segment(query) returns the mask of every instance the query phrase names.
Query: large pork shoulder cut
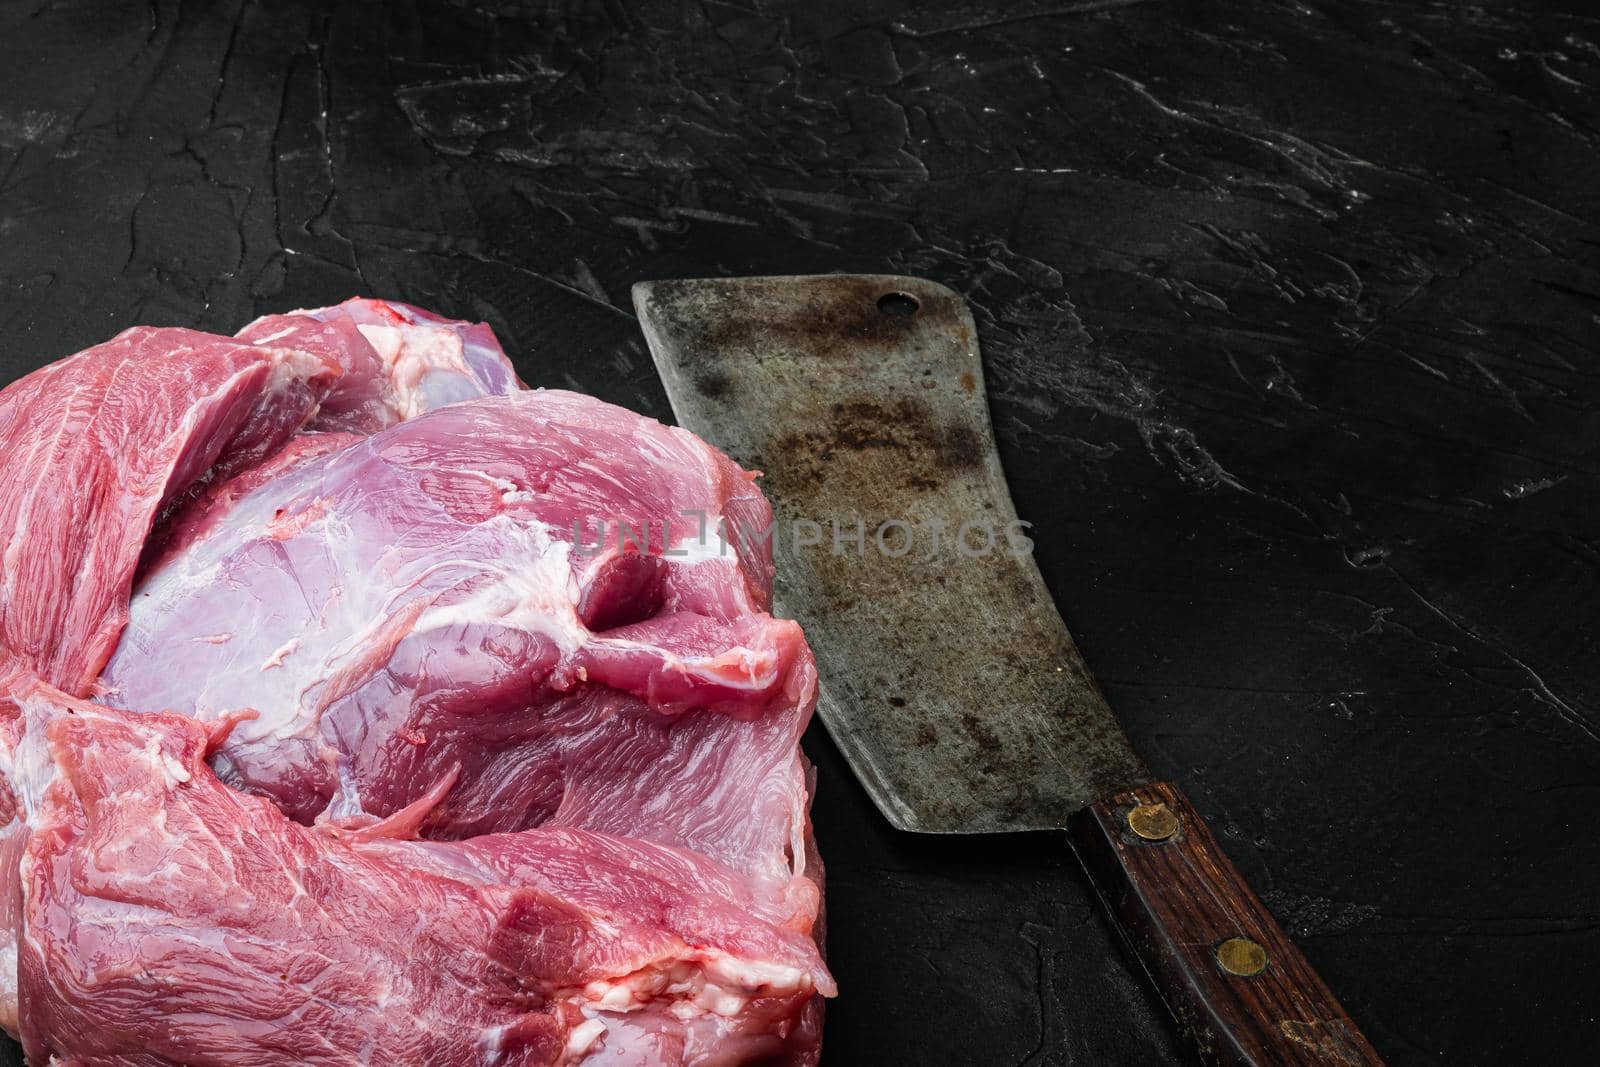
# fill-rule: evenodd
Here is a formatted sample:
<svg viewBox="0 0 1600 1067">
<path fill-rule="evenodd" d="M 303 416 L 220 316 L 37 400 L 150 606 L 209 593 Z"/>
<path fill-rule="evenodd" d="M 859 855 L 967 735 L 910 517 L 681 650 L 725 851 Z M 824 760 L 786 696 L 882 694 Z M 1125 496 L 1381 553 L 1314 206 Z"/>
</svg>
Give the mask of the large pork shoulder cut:
<svg viewBox="0 0 1600 1067">
<path fill-rule="evenodd" d="M 750 475 L 693 435 L 579 394 L 524 388 L 489 330 L 384 301 L 363 300 L 256 320 L 234 337 L 139 326 L 0 390 L 0 876 L 0 1019 L 35 1064 L 815 1064 L 830 977 L 820 955 L 821 873 L 809 826 L 808 767 L 797 744 L 815 703 L 815 666 L 798 626 L 771 616 L 770 511 Z"/>
</svg>

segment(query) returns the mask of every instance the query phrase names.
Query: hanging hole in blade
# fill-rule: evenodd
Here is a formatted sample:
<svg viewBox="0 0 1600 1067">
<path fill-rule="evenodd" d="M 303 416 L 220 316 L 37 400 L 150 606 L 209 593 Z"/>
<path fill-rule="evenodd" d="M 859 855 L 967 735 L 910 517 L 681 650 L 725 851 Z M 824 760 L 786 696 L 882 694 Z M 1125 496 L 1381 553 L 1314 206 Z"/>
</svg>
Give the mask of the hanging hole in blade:
<svg viewBox="0 0 1600 1067">
<path fill-rule="evenodd" d="M 907 318 L 913 316 L 920 308 L 919 301 L 909 294 L 902 292 L 890 292 L 880 297 L 877 302 L 877 307 L 881 313 L 896 317 Z"/>
</svg>

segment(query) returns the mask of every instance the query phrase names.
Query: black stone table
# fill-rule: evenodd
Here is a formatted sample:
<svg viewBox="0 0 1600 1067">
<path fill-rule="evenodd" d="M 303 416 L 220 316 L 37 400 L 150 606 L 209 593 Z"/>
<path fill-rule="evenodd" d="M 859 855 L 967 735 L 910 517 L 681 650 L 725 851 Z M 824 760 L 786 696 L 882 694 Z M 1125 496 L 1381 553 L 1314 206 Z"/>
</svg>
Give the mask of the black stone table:
<svg viewBox="0 0 1600 1067">
<path fill-rule="evenodd" d="M 1600 1036 L 1600 681 L 1596 598 L 1600 551 L 1600 22 L 1582 5 L 1326 0 L 1007 0 L 628 3 L 80 3 L 0 5 L 0 358 L 8 378 L 141 322 L 231 330 L 256 314 L 372 293 L 491 323 L 530 383 L 572 387 L 663 417 L 670 415 L 626 298 L 641 277 L 852 270 L 924 274 L 968 294 L 978 318 L 1004 460 L 1047 578 L 1092 667 L 1158 773 L 1181 781 L 1247 875 L 1393 1064 L 1593 1063 Z M 1130 971 L 1056 838 L 914 839 L 888 831 L 818 728 L 807 741 L 822 774 L 815 820 L 828 865 L 831 958 L 844 992 L 830 1009 L 825 1064 L 1159 1064 L 1186 1056 Z"/>
</svg>

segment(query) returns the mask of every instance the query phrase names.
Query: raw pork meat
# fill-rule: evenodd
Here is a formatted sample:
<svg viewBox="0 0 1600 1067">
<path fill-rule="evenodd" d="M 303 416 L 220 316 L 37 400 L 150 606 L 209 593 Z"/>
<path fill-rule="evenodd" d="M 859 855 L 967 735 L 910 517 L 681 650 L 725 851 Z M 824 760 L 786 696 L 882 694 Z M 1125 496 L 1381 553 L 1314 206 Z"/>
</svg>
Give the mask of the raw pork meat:
<svg viewBox="0 0 1600 1067">
<path fill-rule="evenodd" d="M 834 988 L 820 955 L 820 868 L 809 832 L 807 768 L 797 746 L 815 699 L 815 667 L 797 626 L 770 616 L 769 510 L 749 475 L 693 436 L 581 395 L 522 388 L 489 330 L 380 301 L 352 300 L 338 307 L 259 319 L 233 338 L 141 327 L 17 382 L 0 394 L 0 617 L 0 1012 L 34 1063 L 814 1064 L 822 1001 Z"/>
</svg>

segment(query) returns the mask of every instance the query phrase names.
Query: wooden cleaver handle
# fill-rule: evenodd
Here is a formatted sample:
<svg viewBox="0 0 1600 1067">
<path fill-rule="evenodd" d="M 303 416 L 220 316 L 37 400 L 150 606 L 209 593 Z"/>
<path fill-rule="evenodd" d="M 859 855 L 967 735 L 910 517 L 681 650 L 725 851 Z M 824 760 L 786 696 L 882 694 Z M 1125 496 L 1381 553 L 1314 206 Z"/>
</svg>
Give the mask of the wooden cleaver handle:
<svg viewBox="0 0 1600 1067">
<path fill-rule="evenodd" d="M 1114 796 L 1075 815 L 1068 827 L 1073 847 L 1169 1009 L 1196 1044 L 1205 1063 L 1227 1065 L 1314 1065 L 1332 1067 L 1382 1065 L 1381 1059 L 1328 988 L 1227 859 L 1212 832 L 1175 784 L 1158 782 Z"/>
</svg>

